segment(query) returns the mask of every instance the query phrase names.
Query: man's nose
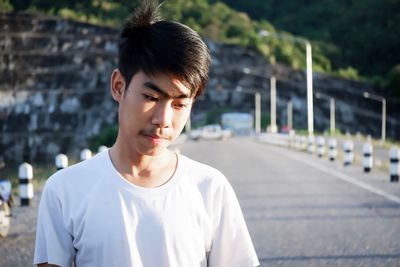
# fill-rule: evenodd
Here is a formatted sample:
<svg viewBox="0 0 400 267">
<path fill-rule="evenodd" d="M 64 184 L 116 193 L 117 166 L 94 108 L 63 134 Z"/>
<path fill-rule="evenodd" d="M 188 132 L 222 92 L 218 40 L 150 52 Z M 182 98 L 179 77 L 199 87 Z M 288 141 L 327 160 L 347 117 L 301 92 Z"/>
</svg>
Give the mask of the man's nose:
<svg viewBox="0 0 400 267">
<path fill-rule="evenodd" d="M 172 125 L 173 109 L 170 102 L 166 100 L 166 103 L 159 103 L 156 108 L 155 112 L 152 119 L 152 124 L 158 125 L 158 127 L 163 128 L 168 128 Z"/>
</svg>

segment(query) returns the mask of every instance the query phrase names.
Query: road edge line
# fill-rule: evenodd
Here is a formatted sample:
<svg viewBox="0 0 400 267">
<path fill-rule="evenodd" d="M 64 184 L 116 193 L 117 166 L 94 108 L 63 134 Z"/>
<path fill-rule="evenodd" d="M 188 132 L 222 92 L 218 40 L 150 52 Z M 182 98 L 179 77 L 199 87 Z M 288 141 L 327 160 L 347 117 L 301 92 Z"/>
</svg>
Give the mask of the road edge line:
<svg viewBox="0 0 400 267">
<path fill-rule="evenodd" d="M 341 173 L 335 170 L 330 169 L 326 167 L 310 162 L 292 155 L 288 154 L 288 156 L 295 160 L 296 160 L 313 167 L 321 171 L 332 175 L 344 181 L 348 182 L 365 190 L 375 194 L 381 196 L 398 204 L 400 204 L 400 197 L 398 197 L 380 189 L 376 188 L 369 184 L 361 181 L 346 174 Z"/>
</svg>

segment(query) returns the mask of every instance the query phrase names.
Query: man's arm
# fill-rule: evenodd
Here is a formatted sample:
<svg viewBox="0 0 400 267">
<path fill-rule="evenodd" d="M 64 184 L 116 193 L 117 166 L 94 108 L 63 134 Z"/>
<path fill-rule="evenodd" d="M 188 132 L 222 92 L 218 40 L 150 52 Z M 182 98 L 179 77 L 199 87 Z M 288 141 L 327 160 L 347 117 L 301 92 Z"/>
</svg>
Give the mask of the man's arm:
<svg viewBox="0 0 400 267">
<path fill-rule="evenodd" d="M 75 253 L 72 241 L 72 237 L 64 223 L 64 219 L 62 211 L 62 204 L 55 191 L 53 183 L 56 180 L 49 178 L 46 183 L 41 198 L 38 211 L 38 218 L 36 232 L 36 237 L 34 259 L 34 263 L 38 266 L 70 266 L 74 259 Z"/>
<path fill-rule="evenodd" d="M 253 245 L 238 201 L 235 192 L 225 177 L 224 177 L 223 182 L 216 194 L 214 205 L 213 225 L 214 225 L 212 245 L 208 260 L 209 267 L 223 266 L 238 267 L 251 267 L 260 265 Z"/>
</svg>

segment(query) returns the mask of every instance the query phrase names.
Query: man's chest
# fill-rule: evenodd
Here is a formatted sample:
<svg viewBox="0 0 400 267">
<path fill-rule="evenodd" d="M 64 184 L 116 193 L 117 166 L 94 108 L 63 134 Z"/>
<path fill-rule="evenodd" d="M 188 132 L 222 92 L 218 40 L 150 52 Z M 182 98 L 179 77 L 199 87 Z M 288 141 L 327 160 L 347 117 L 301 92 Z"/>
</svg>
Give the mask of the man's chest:
<svg viewBox="0 0 400 267">
<path fill-rule="evenodd" d="M 99 253 L 107 253 L 111 256 L 116 248 L 121 257 L 132 258 L 139 258 L 148 262 L 148 266 L 152 266 L 150 255 L 163 255 L 168 258 L 180 259 L 180 262 L 186 262 L 190 259 L 196 259 L 200 261 L 204 259 L 206 252 L 210 250 L 212 235 L 212 222 L 200 196 L 193 194 L 186 194 L 170 195 L 163 197 L 144 199 L 137 198 L 118 193 L 99 196 L 94 196 L 80 207 L 71 219 L 73 226 L 74 245 L 78 252 L 87 255 L 99 255 Z"/>
</svg>

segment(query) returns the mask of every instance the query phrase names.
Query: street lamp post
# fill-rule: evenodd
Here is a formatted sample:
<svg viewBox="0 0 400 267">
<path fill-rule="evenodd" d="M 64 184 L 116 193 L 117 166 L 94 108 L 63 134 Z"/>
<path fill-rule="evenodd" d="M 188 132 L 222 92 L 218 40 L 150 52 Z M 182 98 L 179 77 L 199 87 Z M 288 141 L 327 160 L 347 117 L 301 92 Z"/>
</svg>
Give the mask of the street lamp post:
<svg viewBox="0 0 400 267">
<path fill-rule="evenodd" d="M 276 115 L 276 81 L 275 77 L 271 77 L 270 80 L 270 85 L 271 91 L 270 89 L 271 112 L 271 131 L 272 133 L 276 133 L 277 132 Z"/>
<path fill-rule="evenodd" d="M 256 93 L 255 91 L 255 130 L 256 134 L 260 134 L 261 130 L 261 93 L 257 91 Z"/>
<path fill-rule="evenodd" d="M 271 88 L 270 95 L 270 105 L 271 117 L 271 121 L 270 128 L 272 133 L 276 133 L 277 132 L 276 115 L 276 78 L 272 76 L 273 77 L 269 77 L 255 74 L 248 68 L 243 68 L 243 73 L 251 76 L 266 79 L 270 79 L 270 90 Z"/>
<path fill-rule="evenodd" d="M 289 130 L 292 130 L 293 128 L 293 106 L 292 101 L 289 101 L 287 104 L 287 123 Z"/>
<path fill-rule="evenodd" d="M 250 94 L 254 94 L 255 98 L 255 114 L 254 112 L 255 118 L 255 132 L 257 135 L 261 133 L 261 93 L 260 91 L 246 90 L 242 90 L 244 89 L 240 86 L 238 86 L 237 88 L 236 86 L 236 91 L 242 93 Z"/>
<path fill-rule="evenodd" d="M 335 100 L 332 96 L 330 99 L 330 130 L 332 135 L 336 134 L 335 133 Z"/>
<path fill-rule="evenodd" d="M 363 95 L 366 99 L 367 98 L 377 101 L 382 102 L 382 115 L 381 134 L 381 139 L 382 143 L 384 143 L 386 138 L 386 100 L 384 97 L 377 95 L 371 94 L 367 92 L 364 92 Z"/>
<path fill-rule="evenodd" d="M 312 47 L 309 41 L 303 38 L 295 37 L 290 38 L 276 33 L 271 33 L 265 30 L 261 30 L 259 33 L 260 36 L 272 36 L 276 38 L 302 44 L 305 45 L 306 51 L 306 68 L 307 90 L 307 116 L 308 134 L 313 135 L 314 128 L 313 117 L 313 89 L 312 66 Z"/>
<path fill-rule="evenodd" d="M 313 135 L 314 128 L 313 125 L 313 88 L 312 67 L 312 51 L 311 44 L 307 41 L 305 41 L 306 48 L 306 52 L 307 78 L 307 97 L 308 125 L 308 129 L 309 135 Z"/>
<path fill-rule="evenodd" d="M 330 131 L 332 136 L 335 132 L 335 100 L 334 98 L 318 92 L 315 94 L 316 98 L 320 99 L 324 99 L 329 101 L 330 103 Z"/>
</svg>

